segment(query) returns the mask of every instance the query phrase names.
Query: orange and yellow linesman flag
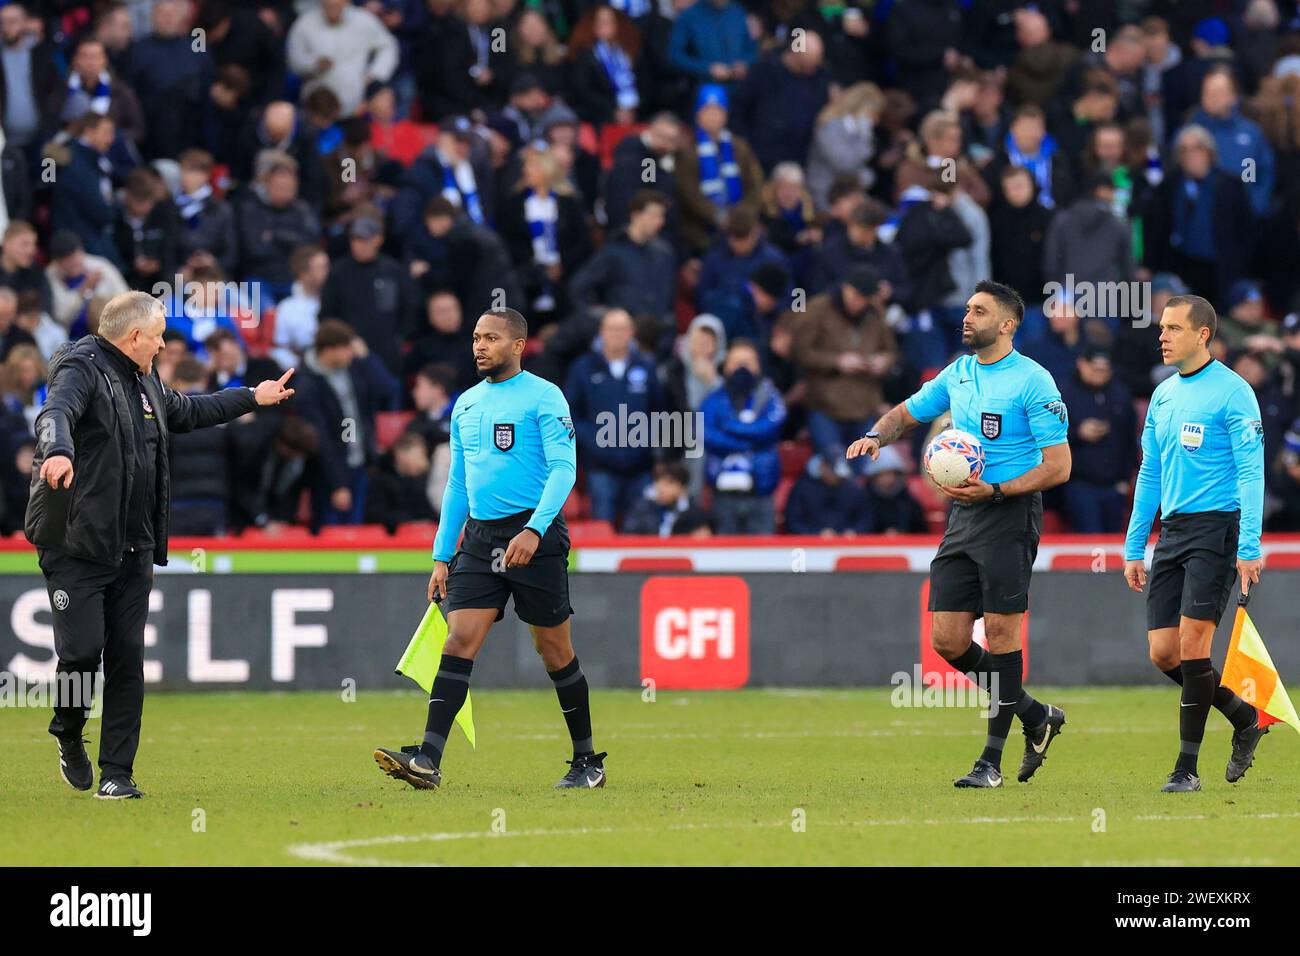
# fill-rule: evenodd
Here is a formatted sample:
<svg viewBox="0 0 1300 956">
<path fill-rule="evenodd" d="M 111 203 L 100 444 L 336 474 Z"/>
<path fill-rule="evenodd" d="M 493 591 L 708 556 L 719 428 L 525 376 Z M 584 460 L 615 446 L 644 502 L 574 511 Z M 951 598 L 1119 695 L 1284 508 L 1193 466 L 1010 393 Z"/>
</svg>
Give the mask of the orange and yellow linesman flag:
<svg viewBox="0 0 1300 956">
<path fill-rule="evenodd" d="M 1222 685 L 1229 688 L 1257 708 L 1260 727 L 1282 721 L 1300 732 L 1300 720 L 1258 631 L 1249 617 L 1246 609 L 1247 595 L 1242 595 L 1239 599 L 1229 647 L 1222 674 Z"/>
</svg>

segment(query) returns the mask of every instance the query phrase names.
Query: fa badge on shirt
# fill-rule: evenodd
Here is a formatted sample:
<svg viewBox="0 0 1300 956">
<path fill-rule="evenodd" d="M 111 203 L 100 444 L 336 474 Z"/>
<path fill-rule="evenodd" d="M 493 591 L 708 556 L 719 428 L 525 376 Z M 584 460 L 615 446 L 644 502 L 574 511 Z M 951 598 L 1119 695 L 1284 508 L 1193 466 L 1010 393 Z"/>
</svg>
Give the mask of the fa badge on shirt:
<svg viewBox="0 0 1300 956">
<path fill-rule="evenodd" d="M 513 446 L 515 438 L 515 427 L 513 423 L 495 423 L 494 440 L 496 447 L 502 451 L 509 451 Z"/>
<path fill-rule="evenodd" d="M 1197 423 L 1185 423 L 1181 425 L 1180 443 L 1187 452 L 1194 452 L 1202 446 L 1204 437 L 1204 425 Z"/>
</svg>

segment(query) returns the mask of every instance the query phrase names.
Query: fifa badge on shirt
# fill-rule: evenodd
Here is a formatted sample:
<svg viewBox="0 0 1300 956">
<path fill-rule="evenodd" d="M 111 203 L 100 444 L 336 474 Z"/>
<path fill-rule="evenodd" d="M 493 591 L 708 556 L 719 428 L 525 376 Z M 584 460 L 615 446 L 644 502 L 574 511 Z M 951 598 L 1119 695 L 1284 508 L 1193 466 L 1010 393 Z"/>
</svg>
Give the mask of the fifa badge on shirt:
<svg viewBox="0 0 1300 956">
<path fill-rule="evenodd" d="M 997 413 L 981 412 L 981 431 L 985 438 L 991 439 L 995 439 L 1000 436 L 1002 425 L 1002 415 Z"/>
<path fill-rule="evenodd" d="M 503 451 L 508 451 L 513 447 L 515 436 L 514 423 L 496 423 L 494 426 L 494 442 L 497 448 Z"/>
<path fill-rule="evenodd" d="M 1189 452 L 1194 452 L 1202 446 L 1204 437 L 1204 426 L 1199 423 L 1183 423 L 1181 427 L 1180 440 L 1182 447 Z"/>
</svg>

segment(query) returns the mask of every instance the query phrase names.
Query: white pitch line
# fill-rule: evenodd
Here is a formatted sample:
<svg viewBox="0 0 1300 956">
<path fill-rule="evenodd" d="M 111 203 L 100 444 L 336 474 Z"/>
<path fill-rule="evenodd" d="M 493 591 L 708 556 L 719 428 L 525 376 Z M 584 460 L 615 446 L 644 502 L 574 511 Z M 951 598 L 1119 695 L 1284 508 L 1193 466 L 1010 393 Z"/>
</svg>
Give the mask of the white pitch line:
<svg viewBox="0 0 1300 956">
<path fill-rule="evenodd" d="M 291 854 L 307 860 L 365 866 L 441 866 L 437 863 L 396 861 L 371 857 L 353 858 L 343 851 L 373 846 L 430 842 L 441 842 L 468 839 L 497 839 L 509 837 L 564 836 L 642 832 L 733 829 L 743 828 L 783 827 L 789 825 L 785 820 L 775 823 L 697 824 L 681 824 L 662 827 L 637 826 L 629 827 L 593 827 L 558 829 L 537 829 L 500 832 L 488 831 L 439 832 L 413 835 L 400 834 L 364 839 L 291 845 L 288 850 Z"/>
<path fill-rule="evenodd" d="M 557 836 L 574 836 L 644 832 L 783 828 L 790 825 L 790 820 L 764 823 L 750 822 L 724 823 L 674 824 L 665 826 L 597 827 L 561 829 L 537 829 L 500 832 L 490 831 L 450 831 L 411 835 L 399 834 L 362 839 L 290 845 L 287 849 L 290 854 L 308 861 L 356 866 L 392 867 L 413 866 L 430 867 L 443 865 L 436 863 L 387 860 L 377 857 L 353 857 L 349 851 L 371 847 L 512 837 Z M 824 827 L 979 825 L 1000 825 L 1020 823 L 1057 823 L 1082 821 L 1080 817 L 1016 816 L 1012 817 L 978 817 L 965 819 L 903 818 L 891 820 L 834 821 L 815 824 Z"/>
<path fill-rule="evenodd" d="M 1261 820 L 1293 818 L 1300 817 L 1300 812 L 1268 812 L 1266 813 L 1247 813 L 1243 814 L 1231 813 L 1218 814 L 1214 815 L 1206 814 L 1174 815 L 1142 815 L 1132 818 L 1138 821 L 1189 821 L 1213 819 L 1229 819 L 1233 820 L 1248 819 L 1257 819 Z"/>
</svg>

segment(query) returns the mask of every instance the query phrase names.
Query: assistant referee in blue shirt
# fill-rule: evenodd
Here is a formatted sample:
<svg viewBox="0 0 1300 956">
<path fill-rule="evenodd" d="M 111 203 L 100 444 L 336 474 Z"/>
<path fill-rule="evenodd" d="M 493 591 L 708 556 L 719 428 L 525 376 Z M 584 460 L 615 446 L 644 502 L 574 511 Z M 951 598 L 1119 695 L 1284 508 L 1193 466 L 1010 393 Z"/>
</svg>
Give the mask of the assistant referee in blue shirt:
<svg viewBox="0 0 1300 956">
<path fill-rule="evenodd" d="M 513 596 L 516 614 L 527 624 L 554 686 L 573 742 L 573 760 L 557 788 L 592 788 L 605 786 L 604 756 L 593 748 L 588 686 L 571 643 L 568 577 L 569 536 L 561 511 L 576 479 L 575 432 L 566 401 L 559 387 L 520 368 L 528 324 L 518 311 L 504 307 L 481 314 L 472 336 L 476 370 L 483 380 L 458 397 L 451 416 L 451 465 L 434 546 L 434 569 L 428 587 L 428 600 L 440 598 L 450 628 L 431 696 L 422 744 L 398 750 L 375 749 L 374 759 L 387 774 L 425 790 L 441 784 L 440 762 L 454 718 L 467 698 L 473 662 L 494 622 L 502 619 L 506 601 Z"/>
<path fill-rule="evenodd" d="M 1160 318 L 1162 362 L 1178 370 L 1154 389 L 1142 436 L 1142 457 L 1125 547 L 1125 577 L 1131 589 L 1140 593 L 1148 581 L 1143 562 L 1148 535 L 1158 508 L 1163 524 L 1153 556 L 1147 603 L 1148 635 L 1151 661 L 1182 688 L 1179 714 L 1181 748 L 1163 792 L 1199 791 L 1198 755 L 1211 705 L 1219 709 L 1235 726 L 1226 780 L 1236 783 L 1248 770 L 1262 734 L 1254 707 L 1220 684 L 1210 659 L 1213 636 L 1229 600 L 1234 580 L 1240 573 L 1242 594 L 1259 579 L 1263 564 L 1260 546 L 1264 492 L 1264 446 L 1262 422 L 1256 396 L 1247 382 L 1210 355 L 1208 345 L 1217 330 L 1216 312 L 1206 299 L 1191 295 L 1170 298 Z"/>
</svg>

